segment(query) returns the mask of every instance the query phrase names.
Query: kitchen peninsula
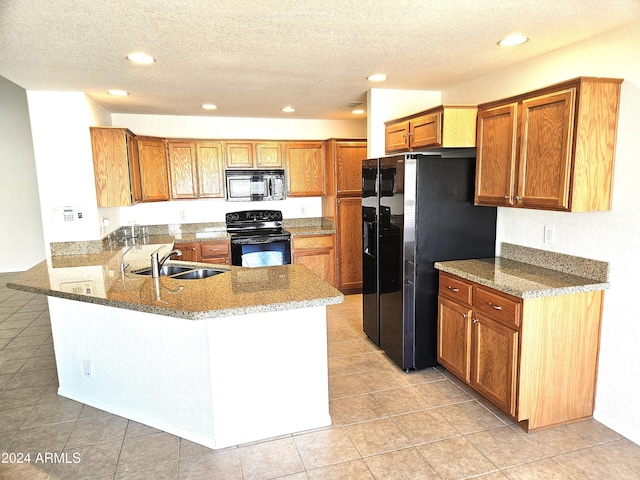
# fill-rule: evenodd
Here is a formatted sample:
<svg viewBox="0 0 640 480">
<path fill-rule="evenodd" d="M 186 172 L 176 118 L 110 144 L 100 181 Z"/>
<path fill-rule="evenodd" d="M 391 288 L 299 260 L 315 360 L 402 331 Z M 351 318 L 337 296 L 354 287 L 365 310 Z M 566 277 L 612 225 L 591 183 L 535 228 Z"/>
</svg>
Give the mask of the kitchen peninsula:
<svg viewBox="0 0 640 480">
<path fill-rule="evenodd" d="M 186 280 L 138 275 L 130 272 L 149 265 L 150 254 L 163 244 L 167 253 L 174 243 L 159 235 L 145 244 L 114 248 L 94 253 L 59 256 L 55 255 L 23 273 L 7 287 L 49 296 L 49 306 L 59 380 L 59 394 L 83 403 L 163 430 L 211 448 L 221 448 L 266 438 L 330 425 L 326 341 L 326 305 L 343 302 L 342 294 L 301 264 L 262 268 L 220 267 L 224 272 L 205 279 Z M 131 265 L 123 272 L 121 267 L 127 263 Z"/>
</svg>

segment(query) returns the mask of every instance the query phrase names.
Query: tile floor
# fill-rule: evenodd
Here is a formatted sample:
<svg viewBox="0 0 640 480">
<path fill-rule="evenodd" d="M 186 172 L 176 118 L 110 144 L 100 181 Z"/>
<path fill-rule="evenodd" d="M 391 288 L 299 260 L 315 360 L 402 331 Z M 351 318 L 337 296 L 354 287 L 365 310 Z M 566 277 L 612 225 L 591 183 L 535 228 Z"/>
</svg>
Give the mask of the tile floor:
<svg viewBox="0 0 640 480">
<path fill-rule="evenodd" d="M 214 451 L 166 433 L 58 396 L 55 363 L 46 298 L 5 288 L 14 275 L 0 273 L 0 479 L 101 479 L 105 480 L 268 479 L 385 479 L 562 479 L 640 479 L 640 447 L 593 420 L 589 420 L 529 435 L 441 369 L 432 369 L 406 374 L 394 366 L 361 332 L 360 296 L 348 296 L 344 304 L 329 307 L 328 321 L 331 428 L 292 435 L 218 451 Z M 31 463 L 16 463 L 17 455 L 31 454 Z"/>
</svg>

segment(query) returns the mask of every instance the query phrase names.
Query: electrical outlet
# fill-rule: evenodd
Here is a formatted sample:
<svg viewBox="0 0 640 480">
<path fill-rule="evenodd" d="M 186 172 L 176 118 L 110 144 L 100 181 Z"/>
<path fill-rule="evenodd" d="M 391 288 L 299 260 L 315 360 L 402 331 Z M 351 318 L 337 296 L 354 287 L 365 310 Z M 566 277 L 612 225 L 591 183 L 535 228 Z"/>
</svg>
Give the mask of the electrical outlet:
<svg viewBox="0 0 640 480">
<path fill-rule="evenodd" d="M 544 243 L 554 244 L 555 242 L 555 228 L 552 226 L 545 226 L 544 229 Z"/>
<path fill-rule="evenodd" d="M 92 361 L 90 360 L 84 359 L 83 362 L 84 376 L 90 378 L 94 377 L 93 376 L 93 372 Z"/>
<path fill-rule="evenodd" d="M 305 206 L 301 206 L 300 209 L 300 213 L 301 215 L 305 215 L 306 213 L 306 208 Z"/>
<path fill-rule="evenodd" d="M 188 216 L 187 211 L 185 210 L 180 210 L 180 220 L 185 221 L 187 220 Z"/>
</svg>

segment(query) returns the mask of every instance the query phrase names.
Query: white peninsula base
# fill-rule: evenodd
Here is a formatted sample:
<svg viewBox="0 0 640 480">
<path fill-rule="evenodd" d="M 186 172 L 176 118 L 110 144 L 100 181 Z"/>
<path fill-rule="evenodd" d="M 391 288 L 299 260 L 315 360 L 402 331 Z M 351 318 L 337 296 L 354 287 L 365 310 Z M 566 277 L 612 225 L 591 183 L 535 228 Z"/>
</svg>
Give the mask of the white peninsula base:
<svg viewBox="0 0 640 480">
<path fill-rule="evenodd" d="M 326 305 L 293 310 L 284 310 L 201 320 L 189 320 L 53 297 L 48 297 L 59 381 L 59 394 L 80 402 L 162 430 L 214 449 L 330 425 L 328 390 L 326 320 Z"/>
</svg>

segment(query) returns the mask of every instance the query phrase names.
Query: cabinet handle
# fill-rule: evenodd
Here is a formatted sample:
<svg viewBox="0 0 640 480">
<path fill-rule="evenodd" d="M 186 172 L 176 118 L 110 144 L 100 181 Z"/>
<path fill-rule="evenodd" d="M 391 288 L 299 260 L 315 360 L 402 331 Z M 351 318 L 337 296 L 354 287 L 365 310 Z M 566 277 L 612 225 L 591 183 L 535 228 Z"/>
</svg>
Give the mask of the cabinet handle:
<svg viewBox="0 0 640 480">
<path fill-rule="evenodd" d="M 451 291 L 458 294 L 459 290 L 458 288 L 455 288 L 451 286 L 447 286 L 447 288 Z"/>
<path fill-rule="evenodd" d="M 316 245 L 320 242 L 316 241 L 311 241 L 307 244 L 310 245 Z"/>
<path fill-rule="evenodd" d="M 495 305 L 490 302 L 487 302 L 487 305 L 496 310 L 502 310 L 502 307 L 498 305 Z"/>
<path fill-rule="evenodd" d="M 523 199 L 519 196 L 516 196 L 515 199 L 517 201 L 519 201 Z"/>
<path fill-rule="evenodd" d="M 510 195 L 504 195 L 504 197 L 502 198 L 506 199 L 510 199 Z"/>
<path fill-rule="evenodd" d="M 464 319 L 468 318 L 468 314 L 467 313 L 463 313 L 462 316 Z"/>
<path fill-rule="evenodd" d="M 478 322 L 478 319 L 476 318 L 472 317 L 472 321 L 474 324 Z"/>
</svg>

